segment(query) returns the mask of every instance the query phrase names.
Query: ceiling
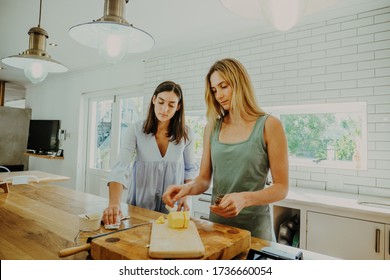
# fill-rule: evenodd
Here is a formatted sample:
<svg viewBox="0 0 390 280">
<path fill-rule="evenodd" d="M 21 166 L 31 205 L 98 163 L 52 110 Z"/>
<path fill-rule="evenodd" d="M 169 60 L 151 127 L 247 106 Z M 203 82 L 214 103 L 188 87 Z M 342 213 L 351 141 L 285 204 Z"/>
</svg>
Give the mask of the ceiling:
<svg viewBox="0 0 390 280">
<path fill-rule="evenodd" d="M 128 22 L 152 35 L 155 40 L 155 46 L 148 52 L 136 54 L 128 54 L 123 61 L 131 60 L 136 57 L 145 58 L 154 57 L 177 50 L 190 49 L 197 47 L 260 33 L 262 29 L 271 30 L 266 20 L 240 17 L 226 10 L 218 0 L 130 0 L 126 7 L 125 17 Z M 42 9 L 41 27 L 49 33 L 46 50 L 52 58 L 62 63 L 72 71 L 78 71 L 107 66 L 106 62 L 98 55 L 97 51 L 84 46 L 73 40 L 68 34 L 69 28 L 77 24 L 88 22 L 95 20 L 103 16 L 104 0 L 43 0 Z M 29 38 L 27 33 L 30 28 L 38 25 L 39 17 L 39 0 L 0 0 L 0 32 L 1 36 L 0 59 L 5 57 L 23 52 L 28 48 Z M 361 11 L 371 6 L 385 2 L 384 0 L 340 0 L 325 10 L 305 17 L 301 23 L 306 23 L 325 19 L 344 12 Z M 23 94 L 24 89 L 29 83 L 22 70 L 13 68 L 0 62 L 0 66 L 5 69 L 0 70 L 0 81 L 5 81 L 10 94 L 6 94 L 5 101 L 20 98 Z M 48 43 L 57 43 L 58 47 L 52 47 Z M 308 0 L 316 2 L 326 1 L 328 0 Z M 244 4 L 246 0 L 237 0 Z"/>
</svg>

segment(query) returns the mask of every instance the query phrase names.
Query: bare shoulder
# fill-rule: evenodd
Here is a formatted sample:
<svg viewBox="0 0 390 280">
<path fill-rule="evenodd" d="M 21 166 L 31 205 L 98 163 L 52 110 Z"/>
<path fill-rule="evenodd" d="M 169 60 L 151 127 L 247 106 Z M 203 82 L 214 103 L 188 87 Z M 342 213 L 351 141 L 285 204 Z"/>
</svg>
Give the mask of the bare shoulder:
<svg viewBox="0 0 390 280">
<path fill-rule="evenodd" d="M 271 138 L 275 140 L 275 138 L 285 138 L 285 135 L 283 126 L 281 120 L 276 117 L 271 115 L 270 114 L 265 123 L 264 133 L 266 142 L 267 142 L 272 139 Z"/>
<path fill-rule="evenodd" d="M 267 130 L 269 128 L 271 129 L 282 128 L 282 124 L 280 120 L 276 117 L 271 115 L 270 114 L 265 122 L 265 126 Z"/>
</svg>

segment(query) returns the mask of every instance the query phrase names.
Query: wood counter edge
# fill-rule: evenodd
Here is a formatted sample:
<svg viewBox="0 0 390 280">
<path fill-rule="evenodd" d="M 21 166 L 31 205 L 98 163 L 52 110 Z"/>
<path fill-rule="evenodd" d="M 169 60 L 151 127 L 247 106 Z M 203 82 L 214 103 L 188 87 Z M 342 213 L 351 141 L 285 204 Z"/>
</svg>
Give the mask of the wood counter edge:
<svg viewBox="0 0 390 280">
<path fill-rule="evenodd" d="M 60 156 L 43 155 L 35 154 L 28 153 L 24 153 L 24 155 L 34 157 L 48 159 L 55 159 L 62 160 L 65 158 L 62 156 L 58 157 Z"/>
</svg>

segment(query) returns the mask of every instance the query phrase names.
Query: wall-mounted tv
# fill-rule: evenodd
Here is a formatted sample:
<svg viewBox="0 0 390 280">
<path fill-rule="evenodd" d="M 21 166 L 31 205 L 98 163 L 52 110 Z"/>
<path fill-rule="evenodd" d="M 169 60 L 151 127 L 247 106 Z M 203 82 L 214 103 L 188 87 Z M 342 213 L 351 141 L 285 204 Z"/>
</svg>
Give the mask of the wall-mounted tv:
<svg viewBox="0 0 390 280">
<path fill-rule="evenodd" d="M 28 152 L 36 153 L 41 154 L 47 154 L 51 152 L 57 152 L 59 145 L 59 139 L 58 134 L 60 127 L 60 120 L 30 120 L 28 140 L 27 148 Z"/>
</svg>

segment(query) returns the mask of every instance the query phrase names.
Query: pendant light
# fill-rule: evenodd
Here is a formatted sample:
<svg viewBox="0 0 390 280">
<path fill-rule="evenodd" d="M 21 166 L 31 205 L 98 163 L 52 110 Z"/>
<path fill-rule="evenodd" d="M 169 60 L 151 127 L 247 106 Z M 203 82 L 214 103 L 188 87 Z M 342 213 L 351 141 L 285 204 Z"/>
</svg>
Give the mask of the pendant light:
<svg viewBox="0 0 390 280">
<path fill-rule="evenodd" d="M 224 7 L 235 14 L 245 17 L 258 19 L 263 17 L 276 29 L 279 31 L 288 31 L 298 23 L 305 15 L 309 15 L 321 10 L 324 10 L 339 0 L 220 0 L 220 1 Z"/>
<path fill-rule="evenodd" d="M 104 16 L 94 21 L 70 27 L 69 34 L 73 39 L 86 46 L 98 49 L 99 53 L 107 62 L 112 64 L 118 62 L 128 53 L 142 52 L 151 49 L 154 45 L 154 38 L 146 32 L 133 26 L 124 19 L 125 7 L 129 0 L 104 0 Z"/>
<path fill-rule="evenodd" d="M 289 30 L 298 23 L 305 13 L 306 6 L 307 4 L 307 0 L 260 0 L 261 7 L 262 13 L 266 20 L 276 29 L 280 31 L 287 31 Z"/>
<path fill-rule="evenodd" d="M 33 83 L 36 84 L 43 81 L 49 73 L 47 72 L 55 73 L 59 73 L 68 71 L 68 68 L 63 65 L 57 61 L 51 58 L 49 54 L 46 51 L 46 39 L 49 38 L 48 33 L 44 29 L 40 27 L 41 22 L 42 0 L 40 0 L 39 19 L 39 23 L 37 27 L 33 27 L 28 31 L 29 39 L 29 49 L 17 55 L 10 56 L 2 59 L 2 62 L 13 67 L 17 68 L 24 69 L 25 76 Z"/>
</svg>

